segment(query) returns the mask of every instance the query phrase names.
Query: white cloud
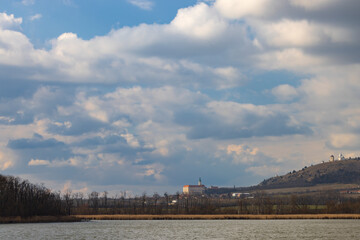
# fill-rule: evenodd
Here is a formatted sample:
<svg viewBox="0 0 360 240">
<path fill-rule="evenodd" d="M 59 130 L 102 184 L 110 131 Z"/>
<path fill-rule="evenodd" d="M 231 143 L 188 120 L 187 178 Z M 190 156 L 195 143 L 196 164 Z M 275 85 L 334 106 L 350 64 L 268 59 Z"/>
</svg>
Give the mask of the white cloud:
<svg viewBox="0 0 360 240">
<path fill-rule="evenodd" d="M 270 23 L 262 21 L 255 23 L 255 26 L 258 33 L 263 42 L 266 42 L 270 45 L 278 47 L 308 47 L 322 44 L 343 43 L 352 42 L 354 39 L 352 29 L 344 29 L 334 26 L 311 22 L 307 20 L 298 20 L 282 19 L 281 21 Z"/>
<path fill-rule="evenodd" d="M 321 43 L 321 29 L 314 26 L 305 20 L 299 21 L 293 21 L 285 19 L 277 23 L 267 26 L 267 29 L 260 29 L 260 34 L 264 34 L 264 39 L 273 45 L 278 46 L 309 46 Z"/>
<path fill-rule="evenodd" d="M 15 165 L 14 161 L 14 157 L 8 150 L 4 149 L 0 149 L 0 170 L 4 171 L 5 170 L 14 166 Z"/>
<path fill-rule="evenodd" d="M 22 0 L 22 4 L 28 6 L 29 5 L 33 5 L 35 2 L 35 0 Z"/>
<path fill-rule="evenodd" d="M 266 69 L 285 69 L 293 71 L 310 73 L 314 73 L 322 67 L 330 64 L 329 59 L 320 56 L 312 55 L 304 51 L 300 48 L 287 48 L 277 51 L 272 51 L 261 54 L 257 56 L 258 62 L 259 67 Z"/>
<path fill-rule="evenodd" d="M 46 165 L 50 165 L 50 161 L 46 160 L 32 159 L 30 159 L 32 160 L 28 162 L 28 165 L 31 166 L 35 166 Z"/>
<path fill-rule="evenodd" d="M 218 41 L 221 33 L 226 25 L 224 21 L 217 19 L 213 20 L 210 8 L 205 3 L 188 10 L 195 13 L 197 19 L 204 19 L 199 22 L 192 20 L 184 26 L 181 20 L 181 11 L 170 25 L 142 25 L 132 28 L 124 28 L 112 31 L 109 35 L 88 40 L 79 39 L 75 33 L 65 33 L 51 41 L 53 47 L 48 51 L 41 49 L 35 49 L 26 36 L 16 31 L 8 31 L 3 34 L 3 50 L 6 54 L 0 56 L 0 61 L 7 65 L 30 67 L 29 72 L 18 72 L 19 78 L 25 78 L 44 81 L 55 81 L 111 83 L 118 82 L 152 82 L 168 83 L 169 78 L 173 79 L 172 84 L 178 81 L 179 85 L 192 85 L 197 87 L 203 85 L 209 85 L 209 82 L 218 88 L 226 88 L 240 85 L 242 80 L 236 77 L 238 70 L 233 66 L 212 67 L 192 61 L 187 57 L 183 58 L 176 57 L 168 59 L 161 56 L 149 56 L 146 52 L 158 48 L 160 52 L 170 54 L 173 50 L 175 54 L 184 54 L 176 48 L 184 40 L 186 44 L 187 52 L 191 55 L 194 49 L 201 51 L 201 55 L 208 54 L 207 49 L 212 50 L 211 45 L 202 45 L 203 41 L 208 42 L 208 37 L 213 37 L 214 41 Z M 199 39 L 198 43 L 190 41 L 189 39 Z M 145 53 L 141 56 L 141 51 Z M 194 82 L 194 78 L 199 80 Z"/>
<path fill-rule="evenodd" d="M 155 4 L 151 1 L 147 0 L 126 0 L 133 5 L 138 7 L 144 10 L 152 10 L 152 9 L 154 5 Z"/>
<path fill-rule="evenodd" d="M 32 21 L 37 20 L 42 18 L 42 15 L 40 14 L 36 14 L 30 17 L 31 22 Z"/>
<path fill-rule="evenodd" d="M 226 147 L 226 151 L 227 155 L 229 155 L 233 157 L 233 163 L 237 164 L 242 163 L 251 164 L 249 163 L 256 162 L 256 155 L 260 154 L 259 153 L 259 149 L 257 148 L 252 148 L 248 146 L 244 145 L 239 145 L 231 144 Z"/>
<path fill-rule="evenodd" d="M 237 155 L 241 155 L 242 153 L 246 153 L 250 155 L 255 155 L 257 154 L 259 150 L 258 148 L 254 148 L 252 149 L 247 146 L 243 145 L 239 145 L 231 144 L 232 145 L 228 145 L 226 149 L 227 150 L 227 154 L 229 155 L 233 153 L 235 153 Z"/>
<path fill-rule="evenodd" d="M 99 107 L 99 100 L 95 97 L 93 98 L 87 99 L 86 102 L 83 103 L 84 108 L 88 113 L 90 116 L 105 123 L 108 122 L 108 118 L 107 114 L 104 110 Z"/>
<path fill-rule="evenodd" d="M 127 133 L 128 134 L 121 134 L 121 136 L 125 138 L 127 142 L 130 146 L 135 148 L 140 147 L 140 145 L 137 139 L 131 134 Z"/>
<path fill-rule="evenodd" d="M 247 114 L 253 115 L 257 115 L 263 118 L 267 116 L 271 116 L 275 113 L 271 110 L 271 107 L 263 106 L 257 106 L 253 104 L 241 104 L 236 102 L 226 101 L 212 101 L 207 104 L 207 106 L 209 110 L 214 112 L 220 116 L 227 122 L 241 122 L 242 119 L 245 119 Z"/>
<path fill-rule="evenodd" d="M 7 15 L 9 14 L 4 13 L 0 13 L 0 29 L 14 29 L 19 28 L 22 22 L 22 18 L 15 18 L 13 14 Z"/>
<path fill-rule="evenodd" d="M 360 137 L 358 134 L 350 133 L 341 133 L 339 134 L 332 134 L 330 137 L 330 144 L 333 148 L 340 149 L 351 149 L 358 150 L 358 146 L 360 145 Z"/>
<path fill-rule="evenodd" d="M 211 7 L 204 3 L 200 3 L 192 7 L 181 9 L 179 10 L 175 19 L 171 22 L 171 26 L 175 28 L 171 30 L 181 33 L 182 33 L 188 36 L 203 39 L 207 39 L 219 36 L 226 30 L 227 25 L 226 21 L 220 18 L 215 10 Z"/>
<path fill-rule="evenodd" d="M 163 177 L 162 173 L 164 169 L 164 166 L 161 164 L 153 164 L 149 165 L 145 165 L 144 168 L 143 166 L 144 172 L 137 175 L 143 176 L 147 176 L 147 177 L 151 176 L 155 178 L 157 180 L 155 181 L 160 181 L 164 180 L 164 175 Z"/>
<path fill-rule="evenodd" d="M 258 21 L 252 20 L 247 23 L 249 27 L 253 29 L 258 36 L 253 40 L 247 38 L 246 25 L 224 19 L 217 11 L 216 6 L 200 3 L 192 7 L 180 9 L 177 15 L 170 24 L 158 25 L 142 25 L 131 28 L 127 27 L 113 31 L 107 35 L 87 40 L 80 39 L 75 33 L 65 33 L 52 41 L 52 48 L 48 51 L 34 48 L 27 38 L 19 32 L 11 31 L 3 34 L 7 40 L 3 39 L 5 55 L 0 61 L 9 65 L 22 66 L 31 66 L 30 74 L 25 72 L 20 77 L 45 81 L 56 81 L 112 83 L 116 82 L 139 83 L 168 83 L 172 78 L 171 84 L 177 84 L 199 87 L 210 84 L 218 89 L 224 89 L 239 86 L 243 83 L 242 78 L 237 76 L 243 64 L 250 65 L 256 64 L 253 53 L 257 52 L 260 65 L 267 69 L 279 69 L 304 70 L 327 64 L 327 56 L 315 54 L 311 55 L 302 47 L 321 47 L 325 44 L 355 44 L 356 34 L 337 26 L 320 24 L 315 21 L 286 19 L 273 21 Z M 4 13 L 9 20 L 15 17 Z M 278 47 L 276 51 L 267 47 Z M 19 23 L 18 19 L 10 21 Z"/>
<path fill-rule="evenodd" d="M 296 88 L 287 84 L 283 84 L 276 87 L 271 90 L 272 94 L 277 98 L 282 101 L 286 101 L 291 100 L 298 96 L 298 92 Z"/>
<path fill-rule="evenodd" d="M 254 0 L 250 1 L 246 0 L 218 0 L 215 2 L 215 6 L 225 17 L 237 19 L 249 16 L 258 16 L 262 15 L 267 11 L 269 10 L 269 6 L 271 6 L 271 1 L 267 0 Z"/>
<path fill-rule="evenodd" d="M 2 116 L 0 116 L 0 121 L 4 121 L 10 123 L 15 121 L 15 119 L 10 117 Z"/>
<path fill-rule="evenodd" d="M 238 86 L 241 84 L 239 83 L 243 83 L 245 78 L 236 68 L 232 67 L 225 67 L 221 68 L 217 68 L 213 71 L 220 77 L 219 79 L 217 85 L 216 83 L 218 89 L 226 89 Z"/>
</svg>

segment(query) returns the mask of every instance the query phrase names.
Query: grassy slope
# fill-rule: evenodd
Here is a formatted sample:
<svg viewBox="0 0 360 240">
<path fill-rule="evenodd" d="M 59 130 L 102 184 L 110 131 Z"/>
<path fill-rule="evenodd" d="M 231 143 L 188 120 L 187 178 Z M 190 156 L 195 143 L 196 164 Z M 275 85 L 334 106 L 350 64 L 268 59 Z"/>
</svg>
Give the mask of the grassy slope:
<svg viewBox="0 0 360 240">
<path fill-rule="evenodd" d="M 263 189 L 278 188 L 294 188 L 314 186 L 320 186 L 320 184 L 349 184 L 360 185 L 360 160 L 344 160 L 342 161 L 328 162 L 308 167 L 298 171 L 289 173 L 285 175 L 271 178 L 268 179 L 259 184 L 259 187 Z"/>
</svg>

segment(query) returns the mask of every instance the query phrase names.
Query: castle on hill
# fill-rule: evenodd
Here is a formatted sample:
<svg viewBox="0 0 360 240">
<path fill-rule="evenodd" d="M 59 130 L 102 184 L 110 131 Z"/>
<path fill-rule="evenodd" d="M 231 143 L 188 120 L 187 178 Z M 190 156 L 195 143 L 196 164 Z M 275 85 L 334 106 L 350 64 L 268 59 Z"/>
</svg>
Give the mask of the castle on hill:
<svg viewBox="0 0 360 240">
<path fill-rule="evenodd" d="M 205 185 L 202 184 L 201 179 L 202 178 L 199 178 L 198 185 L 187 185 L 183 186 L 183 194 L 190 195 L 200 195 L 204 194 L 206 189 Z"/>
<path fill-rule="evenodd" d="M 336 161 L 334 155 L 331 155 L 330 157 L 330 161 L 328 162 L 340 161 L 345 160 L 349 160 L 353 159 L 351 157 L 347 158 L 346 159 L 342 153 L 340 153 Z M 355 157 L 357 158 L 353 158 L 356 159 L 360 159 L 360 157 Z"/>
</svg>

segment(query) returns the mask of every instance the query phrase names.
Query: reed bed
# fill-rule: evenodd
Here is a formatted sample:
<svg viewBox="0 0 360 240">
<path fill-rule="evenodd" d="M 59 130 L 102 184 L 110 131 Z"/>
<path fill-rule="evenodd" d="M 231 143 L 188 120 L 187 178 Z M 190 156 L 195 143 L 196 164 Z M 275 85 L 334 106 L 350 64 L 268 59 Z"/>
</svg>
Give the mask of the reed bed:
<svg viewBox="0 0 360 240">
<path fill-rule="evenodd" d="M 288 220 L 295 219 L 360 219 L 360 214 L 290 214 L 288 215 L 75 215 L 75 217 L 84 220 L 227 220 L 234 219 L 253 220 L 280 219 L 284 219 Z"/>
</svg>

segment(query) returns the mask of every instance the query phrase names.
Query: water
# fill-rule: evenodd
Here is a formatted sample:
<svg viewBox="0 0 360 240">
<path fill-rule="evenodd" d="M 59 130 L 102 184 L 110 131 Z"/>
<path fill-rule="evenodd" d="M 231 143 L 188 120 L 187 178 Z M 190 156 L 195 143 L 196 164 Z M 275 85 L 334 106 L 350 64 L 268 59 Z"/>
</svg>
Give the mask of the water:
<svg viewBox="0 0 360 240">
<path fill-rule="evenodd" d="M 97 221 L 74 223 L 23 224 L 18 224 L 0 225 L 0 240 L 11 239 L 11 240 L 20 239 L 75 239 L 79 240 L 96 239 L 184 239 L 188 240 L 195 239 L 285 239 L 307 239 L 311 240 L 322 239 L 340 239 L 344 240 L 351 239 L 359 239 L 360 233 L 359 220 L 174 220 L 146 221 L 135 220 L 131 221 Z"/>
</svg>

